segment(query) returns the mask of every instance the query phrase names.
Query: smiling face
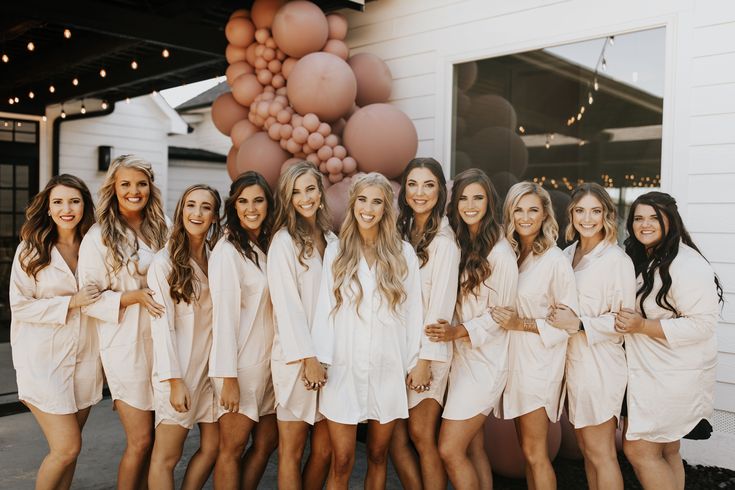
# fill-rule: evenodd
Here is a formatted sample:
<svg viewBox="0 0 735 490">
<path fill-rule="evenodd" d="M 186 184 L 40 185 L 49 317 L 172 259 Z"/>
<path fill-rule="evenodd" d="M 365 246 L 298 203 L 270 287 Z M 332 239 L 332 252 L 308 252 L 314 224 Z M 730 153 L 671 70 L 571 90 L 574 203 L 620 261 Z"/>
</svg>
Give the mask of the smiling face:
<svg viewBox="0 0 735 490">
<path fill-rule="evenodd" d="M 148 201 L 150 194 L 150 181 L 145 173 L 137 169 L 131 168 L 120 167 L 115 174 L 115 191 L 120 212 L 125 215 L 136 214 L 142 213 Z"/>
<path fill-rule="evenodd" d="M 576 203 L 572 209 L 572 224 L 581 237 L 587 239 L 597 238 L 602 239 L 604 236 L 604 208 L 602 204 L 593 194 L 586 194 Z"/>
<path fill-rule="evenodd" d="M 216 204 L 214 198 L 210 192 L 204 189 L 197 189 L 190 192 L 187 196 L 184 204 L 182 216 L 184 228 L 190 236 L 199 237 L 206 237 L 212 224 L 217 219 L 215 208 Z"/>
<path fill-rule="evenodd" d="M 375 229 L 383 216 L 385 209 L 385 197 L 379 187 L 374 185 L 369 185 L 360 190 L 355 201 L 353 212 L 359 229 L 364 230 L 368 230 Z"/>
<path fill-rule="evenodd" d="M 513 217 L 515 230 L 520 237 L 535 238 L 541 229 L 546 216 L 541 198 L 537 195 L 533 193 L 527 193 L 521 197 L 513 211 Z"/>
<path fill-rule="evenodd" d="M 247 231 L 249 235 L 257 237 L 259 235 L 261 226 L 267 216 L 268 208 L 266 196 L 264 190 L 258 185 L 251 185 L 244 188 L 236 200 L 235 206 L 241 226 Z"/>
<path fill-rule="evenodd" d="M 655 210 L 652 206 L 645 204 L 640 204 L 632 211 L 634 214 L 632 227 L 636 239 L 647 249 L 654 247 L 661 241 L 668 226 L 668 222 L 666 215 L 662 214 L 663 222 L 663 227 L 657 216 Z"/>
<path fill-rule="evenodd" d="M 291 201 L 296 213 L 308 221 L 314 220 L 317 212 L 321 203 L 322 196 L 318 186 L 317 180 L 313 174 L 309 173 L 305 173 L 295 180 Z"/>
<path fill-rule="evenodd" d="M 49 192 L 49 213 L 58 229 L 67 230 L 74 230 L 81 220 L 84 213 L 84 203 L 82 195 L 80 191 L 74 188 L 61 185 L 57 185 Z"/>
<path fill-rule="evenodd" d="M 439 184 L 438 180 L 428 168 L 423 168 L 419 167 L 411 170 L 408 175 L 406 180 L 405 197 L 406 202 L 413 211 L 415 215 L 428 215 L 436 205 L 439 197 Z"/>
<path fill-rule="evenodd" d="M 476 232 L 481 221 L 487 213 L 488 205 L 488 196 L 483 186 L 479 183 L 473 182 L 464 187 L 458 201 L 458 211 L 461 218 L 467 225 L 471 232 Z"/>
</svg>

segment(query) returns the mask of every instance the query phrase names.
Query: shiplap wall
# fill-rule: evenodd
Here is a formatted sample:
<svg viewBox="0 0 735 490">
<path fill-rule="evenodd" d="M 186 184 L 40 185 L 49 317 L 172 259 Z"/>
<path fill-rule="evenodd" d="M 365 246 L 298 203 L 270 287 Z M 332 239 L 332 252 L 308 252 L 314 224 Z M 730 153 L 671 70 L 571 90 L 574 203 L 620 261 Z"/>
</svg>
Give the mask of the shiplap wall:
<svg viewBox="0 0 735 490">
<path fill-rule="evenodd" d="M 351 25 L 347 41 L 352 53 L 365 51 L 375 53 L 388 63 L 394 79 L 392 101 L 414 120 L 420 140 L 418 154 L 447 162 L 451 149 L 451 85 L 452 63 L 497 56 L 642 29 L 666 26 L 666 80 L 662 150 L 662 188 L 677 197 L 684 217 L 696 241 L 713 264 L 723 283 L 728 301 L 717 329 L 720 353 L 716 394 L 716 429 L 735 434 L 735 14 L 735 3 L 731 0 L 622 0 L 615 2 L 596 0 L 520 0 L 503 2 L 482 0 L 381 0 L 367 4 L 365 13 L 345 12 Z"/>
<path fill-rule="evenodd" d="M 219 193 L 224 205 L 224 201 L 228 195 L 231 182 L 224 163 L 212 163 L 196 161 L 180 160 L 175 160 L 171 159 L 169 163 L 167 205 L 167 214 L 172 218 L 176 205 L 184 190 L 193 184 L 204 183 L 216 189 Z"/>
<path fill-rule="evenodd" d="M 195 123 L 189 123 L 193 130 L 193 132 L 183 135 L 172 135 L 169 139 L 169 145 L 174 146 L 202 149 L 226 155 L 229 151 L 232 145 L 231 139 L 219 132 L 212 122 L 211 115 L 211 107 L 194 110 L 190 113 L 203 119 Z M 183 117 L 186 119 L 186 112 Z"/>
</svg>

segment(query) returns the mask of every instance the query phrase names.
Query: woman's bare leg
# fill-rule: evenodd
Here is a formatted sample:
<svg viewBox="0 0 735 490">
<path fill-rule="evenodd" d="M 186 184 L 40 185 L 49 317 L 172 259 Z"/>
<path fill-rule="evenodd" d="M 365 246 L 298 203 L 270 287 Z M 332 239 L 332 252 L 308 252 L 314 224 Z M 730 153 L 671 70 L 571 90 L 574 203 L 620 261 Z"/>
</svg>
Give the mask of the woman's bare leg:
<svg viewBox="0 0 735 490">
<path fill-rule="evenodd" d="M 326 419 L 315 423 L 311 433 L 311 442 L 309 455 L 303 471 L 302 481 L 304 490 L 320 490 L 323 488 L 328 475 L 332 456 L 332 451 L 328 428 Z"/>
<path fill-rule="evenodd" d="M 373 420 L 368 420 L 367 449 L 367 471 L 364 486 L 365 490 L 376 490 L 385 489 L 387 473 L 387 457 L 392 435 L 396 420 L 383 424 Z"/>
<path fill-rule="evenodd" d="M 424 490 L 434 490 L 445 489 L 447 484 L 447 475 L 438 448 L 438 434 L 442 407 L 435 399 L 424 399 L 418 405 L 409 411 L 408 427 L 410 436 L 418 453 Z"/>
<path fill-rule="evenodd" d="M 549 420 L 544 408 L 540 408 L 516 418 L 517 423 L 516 427 L 519 435 L 519 439 L 526 463 L 526 474 L 528 487 L 532 490 L 556 490 L 556 477 L 548 453 L 547 441 L 549 425 Z"/>
<path fill-rule="evenodd" d="M 256 423 L 246 416 L 239 413 L 225 413 L 219 419 L 219 448 L 214 471 L 214 489 L 219 490 L 239 490 L 240 484 L 240 468 L 242 455 L 252 430 Z"/>
<path fill-rule="evenodd" d="M 492 472 L 491 466 L 485 449 L 484 430 L 484 422 L 473 438 L 469 445 L 468 454 L 477 473 L 480 490 L 492 490 L 493 487 Z"/>
<path fill-rule="evenodd" d="M 182 486 L 182 490 L 197 490 L 202 488 L 208 479 L 216 462 L 219 445 L 219 424 L 216 422 L 212 423 L 199 423 L 200 439 L 200 444 L 199 448 L 189 461 Z"/>
<path fill-rule="evenodd" d="M 242 490 L 255 490 L 257 487 L 264 473 L 270 457 L 276 449 L 278 445 L 278 430 L 276 416 L 274 413 L 269 415 L 261 416 L 259 421 L 253 429 L 253 441 L 243 457 L 242 466 Z"/>
<path fill-rule="evenodd" d="M 309 426 L 306 422 L 300 421 L 282 421 L 278 420 L 278 434 L 279 438 L 278 449 L 278 488 L 281 490 L 299 490 L 302 488 L 301 477 L 301 464 L 309 430 Z"/>
<path fill-rule="evenodd" d="M 466 420 L 454 420 L 444 419 L 440 430 L 439 441 L 439 452 L 453 486 L 459 490 L 476 490 L 480 489 L 477 470 L 468 456 L 468 449 L 476 434 L 481 431 L 486 419 L 484 415 L 480 414 Z"/>
<path fill-rule="evenodd" d="M 348 490 L 350 478 L 355 459 L 356 435 L 357 425 L 343 424 L 327 420 L 327 425 L 332 448 L 332 460 L 329 475 L 327 482 L 327 490 Z"/>
<path fill-rule="evenodd" d="M 585 459 L 585 467 L 588 474 L 588 481 L 590 485 L 590 490 L 622 490 L 624 485 L 620 468 L 618 463 L 615 442 L 617 419 L 613 417 L 600 425 L 583 427 L 575 430 L 578 440 L 583 441 L 580 445 Z"/>
<path fill-rule="evenodd" d="M 114 404 L 126 435 L 126 447 L 119 464 L 117 482 L 118 490 L 138 490 L 142 488 L 147 488 L 147 476 L 154 435 L 154 412 L 137 409 L 120 400 L 115 400 Z"/>
<path fill-rule="evenodd" d="M 417 456 L 411 446 L 408 431 L 408 425 L 405 420 L 399 419 L 394 430 L 389 451 L 389 455 L 403 488 L 421 490 L 422 486 L 421 470 Z"/>
<path fill-rule="evenodd" d="M 173 473 L 175 467 L 182 455 L 184 442 L 189 431 L 187 428 L 175 424 L 161 423 L 155 428 L 155 437 L 148 476 L 148 484 L 149 488 L 159 490 L 174 490 L 175 486 Z"/>
</svg>

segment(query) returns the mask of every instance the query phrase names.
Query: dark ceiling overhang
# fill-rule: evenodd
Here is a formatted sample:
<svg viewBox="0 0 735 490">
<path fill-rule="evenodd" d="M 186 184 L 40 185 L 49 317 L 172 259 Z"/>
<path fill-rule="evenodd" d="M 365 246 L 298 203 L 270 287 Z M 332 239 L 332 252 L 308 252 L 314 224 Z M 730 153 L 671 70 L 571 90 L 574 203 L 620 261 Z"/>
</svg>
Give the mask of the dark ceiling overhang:
<svg viewBox="0 0 735 490">
<path fill-rule="evenodd" d="M 0 61 L 0 111 L 42 115 L 48 105 L 92 98 L 106 100 L 111 102 L 222 75 L 226 68 L 224 26 L 233 10 L 251 7 L 253 0 L 178 0 L 96 0 L 74 1 L 13 0 L 3 3 L 3 13 L 0 19 L 0 51 L 9 57 L 9 62 Z M 325 0 L 316 2 L 325 12 L 343 8 L 363 9 L 363 0 Z M 64 29 L 71 30 L 71 38 L 65 38 Z M 32 52 L 27 49 L 29 41 L 36 47 Z M 168 58 L 162 55 L 164 48 L 169 52 Z M 137 70 L 131 67 L 133 61 L 137 62 Z M 99 75 L 104 68 L 106 77 Z"/>
</svg>

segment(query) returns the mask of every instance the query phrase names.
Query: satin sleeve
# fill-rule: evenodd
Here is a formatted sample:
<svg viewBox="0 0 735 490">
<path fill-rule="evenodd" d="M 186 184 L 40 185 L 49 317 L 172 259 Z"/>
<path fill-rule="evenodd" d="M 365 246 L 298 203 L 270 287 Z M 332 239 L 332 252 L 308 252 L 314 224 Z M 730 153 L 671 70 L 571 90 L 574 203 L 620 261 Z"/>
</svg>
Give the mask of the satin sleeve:
<svg viewBox="0 0 735 490">
<path fill-rule="evenodd" d="M 421 292 L 421 281 L 418 260 L 413 250 L 410 245 L 406 245 L 407 257 L 407 276 L 404 282 L 406 290 L 406 298 L 404 306 L 406 317 L 407 375 L 416 365 L 419 357 L 419 353 L 421 346 L 422 337 L 425 337 L 423 326 L 424 315 L 423 312 L 423 302 Z"/>
<path fill-rule="evenodd" d="M 236 261 L 243 260 L 233 246 L 223 243 L 217 253 L 211 253 L 209 264 L 209 283 L 212 302 L 212 344 L 209 362 L 209 377 L 218 377 L 236 378 L 238 374 L 238 338 L 240 326 L 241 308 L 241 294 L 242 288 L 239 275 L 240 268 Z M 243 332 L 246 338 L 248 332 Z"/>
<path fill-rule="evenodd" d="M 568 307 L 577 315 L 579 315 L 577 292 L 576 283 L 573 270 L 569 261 L 560 254 L 549 266 L 551 271 L 548 289 L 549 306 L 554 305 L 564 305 Z M 540 337 L 544 346 L 548 348 L 568 340 L 569 334 L 565 330 L 557 328 L 547 323 L 544 318 L 535 320 Z"/>
<path fill-rule="evenodd" d="M 58 296 L 50 298 L 37 298 L 37 286 L 36 279 L 25 272 L 21 266 L 20 255 L 21 244 L 18 248 L 12 265 L 9 288 L 9 302 L 14 320 L 22 321 L 30 324 L 49 325 L 61 325 L 65 324 L 72 296 Z"/>
<path fill-rule="evenodd" d="M 332 272 L 332 265 L 334 258 L 335 250 L 329 247 L 325 253 L 318 297 L 312 328 L 312 334 L 316 355 L 319 361 L 326 364 L 331 365 L 333 361 L 334 347 L 335 338 L 334 335 L 334 317 L 332 310 L 335 304 L 335 300 L 333 291 L 334 283 Z"/>
<path fill-rule="evenodd" d="M 634 267 L 631 260 L 626 256 L 622 256 L 613 262 L 608 275 L 600 280 L 608 280 L 612 283 L 607 291 L 610 310 L 597 317 L 580 317 L 584 327 L 588 344 L 590 345 L 609 340 L 621 340 L 624 336 L 614 330 L 615 314 L 624 308 L 631 310 L 635 308 L 636 282 Z"/>
<path fill-rule="evenodd" d="M 99 298 L 93 303 L 82 307 L 82 313 L 106 323 L 119 323 L 122 318 L 124 310 L 121 306 L 121 300 L 122 292 L 112 291 L 107 261 L 107 249 L 103 244 L 98 231 L 94 233 L 90 230 L 84 238 L 80 246 L 77 270 L 80 288 L 90 285 L 96 286 L 101 292 Z"/>
<path fill-rule="evenodd" d="M 156 257 L 149 268 L 147 275 L 147 283 L 149 288 L 154 291 L 154 300 L 165 307 L 164 314 L 157 318 L 151 314 L 151 331 L 155 358 L 155 364 L 158 377 L 161 381 L 183 377 L 176 347 L 175 310 L 175 305 L 171 297 L 169 284 L 167 279 L 170 269 L 163 258 Z"/>
</svg>

